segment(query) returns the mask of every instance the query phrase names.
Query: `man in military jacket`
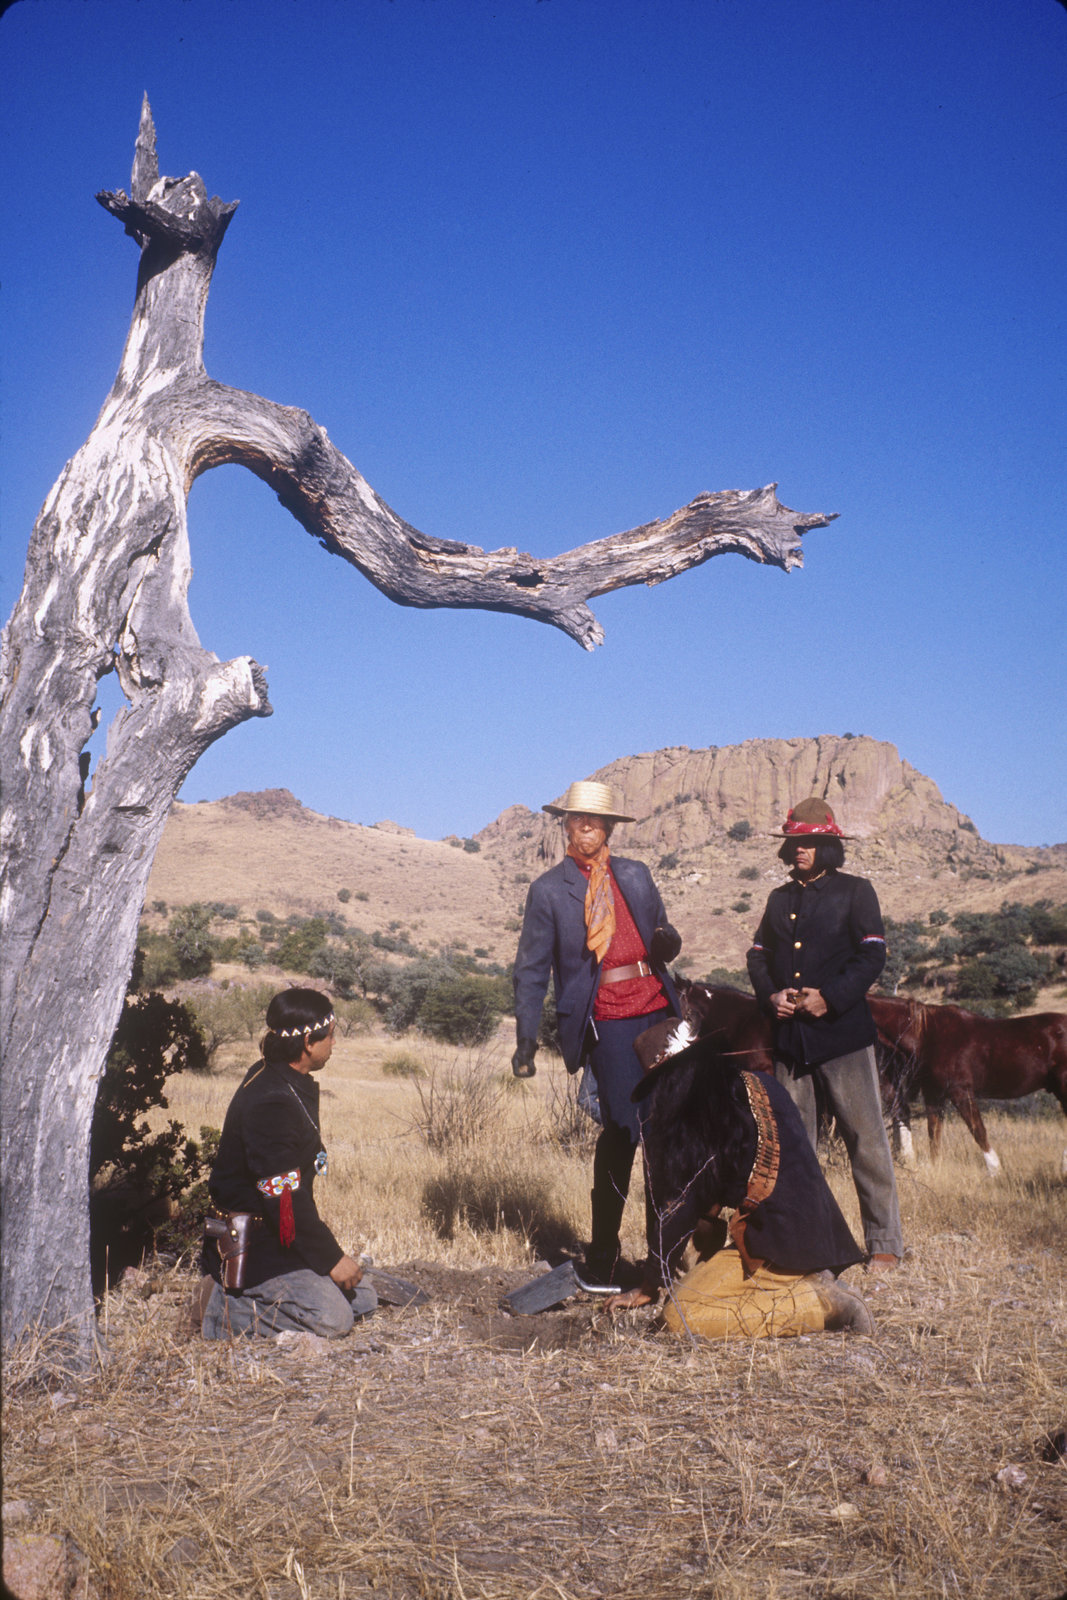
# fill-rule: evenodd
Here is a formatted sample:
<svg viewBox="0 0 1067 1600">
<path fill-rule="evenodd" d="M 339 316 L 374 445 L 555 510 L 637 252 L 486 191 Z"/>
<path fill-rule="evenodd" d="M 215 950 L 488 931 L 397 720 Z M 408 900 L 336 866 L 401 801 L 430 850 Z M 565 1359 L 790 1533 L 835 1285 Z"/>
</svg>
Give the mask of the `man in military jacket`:
<svg viewBox="0 0 1067 1600">
<path fill-rule="evenodd" d="M 799 1110 L 813 1146 L 817 1143 L 816 1086 L 836 1121 L 848 1151 L 863 1221 L 869 1270 L 884 1271 L 897 1266 L 903 1251 L 896 1185 L 882 1111 L 873 1046 L 877 1033 L 865 995 L 884 967 L 886 952 L 884 929 L 876 894 L 869 881 L 838 871 L 844 862 L 843 835 L 827 802 L 812 797 L 791 810 L 783 827 L 780 857 L 792 867 L 789 881 L 772 891 L 746 962 L 757 1000 L 775 1021 L 775 1071 Z"/>
</svg>

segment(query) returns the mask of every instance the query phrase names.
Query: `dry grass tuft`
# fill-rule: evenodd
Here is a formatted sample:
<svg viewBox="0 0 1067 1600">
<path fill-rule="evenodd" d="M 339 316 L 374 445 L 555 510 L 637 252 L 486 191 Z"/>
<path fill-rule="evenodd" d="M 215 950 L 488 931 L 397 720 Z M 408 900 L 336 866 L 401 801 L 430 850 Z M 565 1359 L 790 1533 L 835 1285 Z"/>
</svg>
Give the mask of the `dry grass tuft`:
<svg viewBox="0 0 1067 1600">
<path fill-rule="evenodd" d="M 418 1085 L 382 1076 L 386 1041 L 344 1039 L 322 1082 L 331 1171 L 321 1197 L 340 1235 L 433 1293 L 424 1308 L 382 1312 L 336 1345 L 300 1338 L 225 1347 L 191 1340 L 181 1327 L 194 1276 L 188 1267 L 140 1273 L 110 1297 L 102 1323 L 108 1360 L 89 1375 L 53 1370 L 48 1346 L 28 1347 L 5 1366 L 5 1498 L 24 1507 L 7 1532 L 68 1538 L 85 1556 L 96 1600 L 348 1600 L 369 1595 L 428 1600 L 588 1600 L 593 1596 L 723 1600 L 870 1597 L 1051 1600 L 1065 1589 L 1067 1464 L 1042 1459 L 1049 1435 L 1067 1425 L 1067 1185 L 1057 1176 L 1065 1126 L 989 1116 L 1005 1174 L 991 1181 L 966 1131 L 950 1123 L 943 1164 L 899 1173 L 909 1260 L 869 1297 L 877 1329 L 872 1339 L 835 1334 L 782 1342 L 689 1345 L 654 1333 L 640 1313 L 613 1327 L 597 1304 L 579 1301 L 536 1318 L 507 1318 L 499 1298 L 528 1275 L 545 1218 L 579 1238 L 587 1225 L 589 1161 L 553 1143 L 549 1102 L 557 1068 L 549 1064 L 520 1096 L 500 1096 L 487 1143 L 430 1150 L 410 1126 Z M 233 1090 L 234 1075 L 181 1086 L 171 1101 L 194 1127 Z M 831 1184 L 855 1221 L 848 1174 L 831 1171 Z M 640 1240 L 638 1196 L 627 1210 L 631 1252 Z"/>
</svg>

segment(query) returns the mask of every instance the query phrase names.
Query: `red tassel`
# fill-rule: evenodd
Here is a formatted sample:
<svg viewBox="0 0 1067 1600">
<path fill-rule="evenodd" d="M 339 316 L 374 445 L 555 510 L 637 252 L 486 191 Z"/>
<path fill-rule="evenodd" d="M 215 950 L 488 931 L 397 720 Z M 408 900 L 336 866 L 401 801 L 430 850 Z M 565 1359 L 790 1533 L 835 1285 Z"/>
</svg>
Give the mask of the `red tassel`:
<svg viewBox="0 0 1067 1600">
<path fill-rule="evenodd" d="M 283 1190 L 280 1203 L 280 1220 L 279 1235 L 282 1245 L 288 1247 L 294 1243 L 296 1234 L 291 1190 L 288 1185 Z"/>
</svg>

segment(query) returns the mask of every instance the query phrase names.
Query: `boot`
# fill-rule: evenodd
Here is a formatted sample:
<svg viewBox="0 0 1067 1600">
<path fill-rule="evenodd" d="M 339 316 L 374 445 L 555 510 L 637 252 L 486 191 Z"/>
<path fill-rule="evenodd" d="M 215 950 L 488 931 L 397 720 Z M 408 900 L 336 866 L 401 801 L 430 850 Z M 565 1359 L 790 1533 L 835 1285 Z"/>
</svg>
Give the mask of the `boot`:
<svg viewBox="0 0 1067 1600">
<path fill-rule="evenodd" d="M 828 1331 L 846 1331 L 868 1335 L 874 1333 L 874 1325 L 869 1311 L 863 1299 L 849 1287 L 827 1274 L 820 1274 L 817 1283 L 817 1294 L 824 1307 L 825 1313 L 824 1328 Z"/>
</svg>

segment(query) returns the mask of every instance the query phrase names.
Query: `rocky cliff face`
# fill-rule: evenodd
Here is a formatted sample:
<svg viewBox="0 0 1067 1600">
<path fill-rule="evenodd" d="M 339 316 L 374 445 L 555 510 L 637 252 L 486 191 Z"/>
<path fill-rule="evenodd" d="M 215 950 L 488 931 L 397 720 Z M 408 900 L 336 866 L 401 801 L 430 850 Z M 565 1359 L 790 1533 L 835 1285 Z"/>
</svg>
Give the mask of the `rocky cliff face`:
<svg viewBox="0 0 1067 1600">
<path fill-rule="evenodd" d="M 589 776 L 614 785 L 623 797 L 625 809 L 637 819 L 618 838 L 624 849 L 645 857 L 696 852 L 731 841 L 730 830 L 747 823 L 752 836 L 776 834 L 790 807 L 810 794 L 826 798 L 845 832 L 895 853 L 916 851 L 942 860 L 996 856 L 996 848 L 981 841 L 971 820 L 943 799 L 935 783 L 902 760 L 894 746 L 865 737 L 823 737 L 812 739 L 752 740 L 736 746 L 698 750 L 679 747 L 623 758 Z M 560 828 L 552 818 L 513 805 L 477 836 L 484 846 L 505 845 L 542 867 L 561 855 Z"/>
</svg>

